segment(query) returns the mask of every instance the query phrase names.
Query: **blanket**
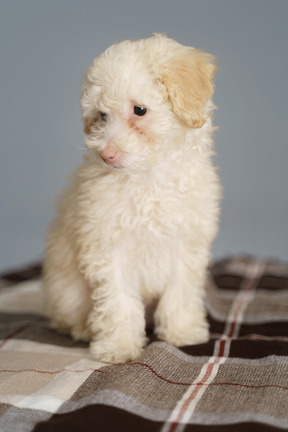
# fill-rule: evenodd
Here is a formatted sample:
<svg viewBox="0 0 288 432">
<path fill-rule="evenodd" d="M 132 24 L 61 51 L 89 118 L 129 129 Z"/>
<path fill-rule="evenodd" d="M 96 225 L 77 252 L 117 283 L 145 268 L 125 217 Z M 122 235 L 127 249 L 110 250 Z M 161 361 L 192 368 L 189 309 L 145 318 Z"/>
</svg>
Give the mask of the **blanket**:
<svg viewBox="0 0 288 432">
<path fill-rule="evenodd" d="M 90 360 L 87 344 L 73 341 L 69 336 L 58 334 L 49 327 L 49 321 L 42 313 L 41 264 L 1 276 L 0 285 L 0 432 L 59 432 L 68 431 L 167 432 L 282 431 L 288 429 L 288 265 L 280 262 L 243 257 L 234 257 L 214 263 L 210 268 L 206 304 L 211 333 L 209 342 L 205 344 L 176 348 L 150 335 L 150 342 L 139 359 L 120 365 L 110 365 Z"/>
</svg>

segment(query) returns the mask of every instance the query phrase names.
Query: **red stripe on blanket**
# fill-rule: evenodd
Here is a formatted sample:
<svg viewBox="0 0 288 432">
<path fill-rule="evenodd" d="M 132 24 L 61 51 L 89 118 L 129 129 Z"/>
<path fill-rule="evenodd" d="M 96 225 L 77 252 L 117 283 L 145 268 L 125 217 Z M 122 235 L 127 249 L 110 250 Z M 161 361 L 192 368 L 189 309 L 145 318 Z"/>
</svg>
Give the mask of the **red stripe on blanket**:
<svg viewBox="0 0 288 432">
<path fill-rule="evenodd" d="M 55 371 L 49 371 L 33 369 L 10 370 L 8 369 L 0 370 L 0 373 L 16 373 L 33 372 L 41 374 L 56 374 L 64 372 L 67 372 L 78 373 L 90 371 L 95 372 L 99 372 L 105 374 L 111 374 L 111 372 L 98 369 L 90 368 L 80 370 L 76 370 L 64 369 L 66 368 Z"/>
<path fill-rule="evenodd" d="M 235 311 L 232 304 L 231 316 L 227 323 L 223 333 L 222 339 L 219 344 L 215 343 L 215 348 L 214 355 L 211 360 L 216 357 L 214 361 L 206 365 L 206 371 L 204 376 L 201 381 L 194 384 L 198 384 L 196 387 L 183 403 L 179 410 L 177 417 L 171 423 L 168 432 L 175 432 L 179 424 L 183 422 L 184 416 L 193 400 L 195 399 L 200 390 L 213 375 L 214 371 L 216 375 L 219 367 L 218 363 L 225 358 L 225 350 L 227 344 L 229 350 L 229 348 L 232 336 L 234 336 L 238 333 L 237 328 L 241 323 L 239 319 L 243 313 L 247 305 L 251 299 L 249 295 L 253 290 L 263 273 L 263 264 L 259 263 L 256 261 L 251 263 L 247 270 L 247 276 L 243 280 L 241 288 L 238 296 L 235 300 Z M 226 355 L 229 356 L 229 352 Z M 187 392 L 189 392 L 188 388 Z"/>
</svg>

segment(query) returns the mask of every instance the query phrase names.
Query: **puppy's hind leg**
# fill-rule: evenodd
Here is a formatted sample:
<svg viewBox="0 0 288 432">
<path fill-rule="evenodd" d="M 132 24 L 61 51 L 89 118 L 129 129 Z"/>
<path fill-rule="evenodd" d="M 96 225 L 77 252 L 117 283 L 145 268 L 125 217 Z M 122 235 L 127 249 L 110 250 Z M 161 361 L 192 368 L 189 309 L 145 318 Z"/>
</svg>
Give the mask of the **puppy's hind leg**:
<svg viewBox="0 0 288 432">
<path fill-rule="evenodd" d="M 74 266 L 62 268 L 57 267 L 47 268 L 45 269 L 43 281 L 45 305 L 45 312 L 51 319 L 51 327 L 56 329 L 62 333 L 70 333 L 75 340 L 81 340 L 88 341 L 90 338 L 89 329 L 87 325 L 87 319 L 90 308 L 90 294 L 87 285 L 82 276 Z"/>
</svg>

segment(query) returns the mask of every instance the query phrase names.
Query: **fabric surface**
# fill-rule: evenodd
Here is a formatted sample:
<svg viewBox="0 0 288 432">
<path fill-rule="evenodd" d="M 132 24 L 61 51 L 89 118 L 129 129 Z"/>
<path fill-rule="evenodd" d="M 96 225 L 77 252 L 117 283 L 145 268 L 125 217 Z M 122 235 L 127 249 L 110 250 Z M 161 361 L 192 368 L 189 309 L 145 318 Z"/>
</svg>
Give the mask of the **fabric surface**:
<svg viewBox="0 0 288 432">
<path fill-rule="evenodd" d="M 10 432 L 117 431 L 121 432 L 152 431 L 162 432 L 219 431 L 269 431 L 288 430 L 288 264 L 244 258 L 232 258 L 214 264 L 211 269 L 206 302 L 209 317 L 211 336 L 208 343 L 179 349 L 151 338 L 151 342 L 137 361 L 115 366 L 98 363 L 89 359 L 87 344 L 74 342 L 70 337 L 59 334 L 49 328 L 49 322 L 41 313 L 42 300 L 40 266 L 3 276 L 0 281 L 0 432 Z"/>
</svg>

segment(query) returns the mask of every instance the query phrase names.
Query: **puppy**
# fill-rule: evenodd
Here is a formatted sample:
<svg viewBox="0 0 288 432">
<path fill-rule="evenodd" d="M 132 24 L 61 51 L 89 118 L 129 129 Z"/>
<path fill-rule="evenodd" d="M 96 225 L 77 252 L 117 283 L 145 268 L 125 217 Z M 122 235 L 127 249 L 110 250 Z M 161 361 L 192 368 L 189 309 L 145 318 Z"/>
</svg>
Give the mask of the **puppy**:
<svg viewBox="0 0 288 432">
<path fill-rule="evenodd" d="M 210 114 L 214 107 L 211 99 L 214 88 L 213 79 L 216 69 L 213 56 L 156 34 L 151 38 L 133 42 L 127 41 L 110 46 L 89 68 L 83 83 L 81 103 L 86 137 L 87 154 L 59 201 L 58 214 L 48 235 L 44 268 L 44 287 L 46 295 L 46 310 L 54 328 L 71 334 L 75 340 L 90 341 L 91 356 L 102 362 L 121 363 L 135 359 L 140 355 L 147 341 L 145 331 L 145 306 L 155 302 L 154 324 L 157 337 L 176 346 L 203 343 L 208 340 L 208 328 L 203 301 L 207 265 L 209 261 L 211 244 L 217 232 L 219 208 L 220 184 L 212 162 L 213 130 Z"/>
</svg>

